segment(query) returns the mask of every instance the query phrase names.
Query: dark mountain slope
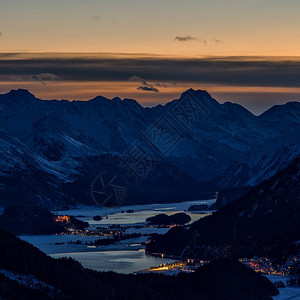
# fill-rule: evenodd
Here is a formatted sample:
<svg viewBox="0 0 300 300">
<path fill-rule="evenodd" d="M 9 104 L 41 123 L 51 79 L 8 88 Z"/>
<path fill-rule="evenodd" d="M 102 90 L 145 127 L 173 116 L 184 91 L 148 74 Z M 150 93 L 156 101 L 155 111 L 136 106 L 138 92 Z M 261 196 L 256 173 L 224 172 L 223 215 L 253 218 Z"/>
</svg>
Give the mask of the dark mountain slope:
<svg viewBox="0 0 300 300">
<path fill-rule="evenodd" d="M 215 191 L 229 187 L 254 186 L 278 172 L 300 153 L 300 103 L 294 102 L 272 108 L 259 117 L 255 116 L 240 105 L 231 103 L 220 104 L 205 91 L 189 89 L 177 99 L 166 104 L 150 108 L 144 108 L 134 100 L 117 98 L 109 99 L 100 96 L 88 101 L 44 100 L 39 99 L 26 90 L 14 90 L 0 96 L 0 205 L 21 202 L 20 194 L 37 204 L 49 208 L 57 208 L 80 203 L 93 203 L 89 188 L 95 177 L 104 172 L 122 173 L 129 184 L 131 194 L 126 204 L 135 204 L 144 198 L 146 203 L 200 199 L 203 191 Z M 153 187 L 157 187 L 158 193 L 152 193 Z M 184 183 L 181 188 L 184 193 L 179 190 L 180 182 Z"/>
<path fill-rule="evenodd" d="M 147 251 L 202 258 L 231 257 L 239 257 L 260 255 L 265 256 L 280 256 L 297 253 L 294 242 L 300 240 L 300 156 L 298 156 L 289 166 L 261 184 L 240 199 L 225 206 L 211 216 L 202 219 L 192 225 L 190 229 L 178 228 L 172 229 L 165 235 L 157 238 L 151 243 L 147 245 Z"/>
<path fill-rule="evenodd" d="M 167 276 L 159 274 L 151 274 L 123 275 L 111 272 L 103 273 L 85 269 L 76 261 L 69 259 L 52 259 L 31 245 L 17 238 L 10 234 L 0 230 L 0 298 L 7 299 L 150 299 L 229 299 L 228 295 L 234 295 L 234 299 L 257 299 L 266 300 L 278 293 L 277 289 L 267 280 L 239 262 L 227 261 L 219 261 L 200 269 L 195 274 L 181 274 L 177 276 Z M 22 277 L 32 278 L 23 284 L 17 282 Z M 10 280 L 6 272 L 15 274 L 14 278 Z M 227 278 L 235 278 L 236 282 L 229 282 Z M 209 277 L 209 282 L 202 278 Z M 33 282 L 38 282 L 33 288 Z"/>
</svg>

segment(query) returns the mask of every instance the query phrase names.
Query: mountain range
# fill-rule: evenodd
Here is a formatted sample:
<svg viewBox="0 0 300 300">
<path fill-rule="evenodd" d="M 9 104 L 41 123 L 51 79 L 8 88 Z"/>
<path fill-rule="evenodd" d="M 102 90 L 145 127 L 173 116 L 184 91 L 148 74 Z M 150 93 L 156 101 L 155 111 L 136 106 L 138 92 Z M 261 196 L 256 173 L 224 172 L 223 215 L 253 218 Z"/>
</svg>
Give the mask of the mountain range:
<svg viewBox="0 0 300 300">
<path fill-rule="evenodd" d="M 205 91 L 190 89 L 183 93 L 179 98 L 164 105 L 158 105 L 152 108 L 144 107 L 134 100 L 117 98 L 109 99 L 99 96 L 88 101 L 46 100 L 38 99 L 28 91 L 19 89 L 0 96 L 0 205 L 33 203 L 49 208 L 59 208 L 80 203 L 93 204 L 91 193 L 91 186 L 95 178 L 102 174 L 110 173 L 122 177 L 127 194 L 126 204 L 193 200 L 224 188 L 255 186 L 287 166 L 300 152 L 300 102 L 293 102 L 274 106 L 259 116 L 254 115 L 240 105 L 228 102 L 220 104 Z"/>
</svg>

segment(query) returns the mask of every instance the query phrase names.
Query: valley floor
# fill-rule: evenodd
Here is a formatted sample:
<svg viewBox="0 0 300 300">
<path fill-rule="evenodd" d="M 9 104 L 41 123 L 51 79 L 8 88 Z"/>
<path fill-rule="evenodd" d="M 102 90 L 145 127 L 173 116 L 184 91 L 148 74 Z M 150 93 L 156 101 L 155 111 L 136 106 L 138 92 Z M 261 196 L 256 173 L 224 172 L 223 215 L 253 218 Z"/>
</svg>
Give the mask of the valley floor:
<svg viewBox="0 0 300 300">
<path fill-rule="evenodd" d="M 162 234 L 168 231 L 169 227 L 150 226 L 145 222 L 146 218 L 162 213 L 169 215 L 179 212 L 185 212 L 189 214 L 192 218 L 191 223 L 211 213 L 210 212 L 186 212 L 190 205 L 207 204 L 212 204 L 216 200 L 208 200 L 206 201 L 198 201 L 164 204 L 140 205 L 110 208 L 111 209 L 94 206 L 82 206 L 72 209 L 64 211 L 55 211 L 54 213 L 60 215 L 72 215 L 83 221 L 89 222 L 90 228 L 84 232 L 71 232 L 68 234 L 33 236 L 21 236 L 22 239 L 34 245 L 44 252 L 55 258 L 62 257 L 71 257 L 79 261 L 85 267 L 99 271 L 108 271 L 112 270 L 121 273 L 162 273 L 168 275 L 173 275 L 179 272 L 193 272 L 194 266 L 185 264 L 187 262 L 177 262 L 173 259 L 162 256 L 154 256 L 146 255 L 143 244 L 147 242 L 149 234 L 158 233 Z M 128 234 L 139 234 L 140 236 L 124 240 L 108 245 L 98 246 L 93 244 L 94 241 L 112 236 L 118 231 Z M 300 299 L 300 287 L 287 286 L 283 288 L 279 288 L 280 295 L 274 297 L 273 300 L 279 300 Z M 288 276 L 272 275 L 266 275 L 272 282 L 281 281 L 285 283 L 289 278 Z M 92 220 L 95 215 L 101 216 L 103 220 L 99 221 Z M 100 231 L 103 235 L 94 234 Z"/>
<path fill-rule="evenodd" d="M 71 232 L 67 234 L 51 235 L 23 235 L 19 237 L 34 245 L 44 252 L 56 258 L 61 257 L 71 257 L 77 260 L 85 267 L 100 271 L 108 271 L 112 270 L 121 273 L 130 273 L 149 268 L 153 266 L 174 262 L 174 260 L 166 258 L 147 255 L 145 253 L 143 244 L 147 242 L 149 235 L 154 233 L 165 234 L 169 229 L 168 225 L 164 227 L 158 226 L 150 226 L 144 221 L 148 218 L 162 213 L 169 215 L 180 212 L 184 212 L 191 216 L 191 223 L 211 213 L 209 212 L 186 212 L 191 205 L 208 204 L 212 204 L 216 201 L 214 200 L 207 200 L 189 201 L 178 203 L 122 206 L 111 208 L 106 208 L 95 206 L 79 206 L 73 209 L 62 211 L 53 211 L 58 215 L 71 215 L 83 221 L 89 222 L 90 226 L 87 231 L 75 232 Z M 108 238 L 112 238 L 115 234 L 120 232 L 127 234 L 136 234 L 140 236 L 120 241 L 109 245 L 96 246 L 92 244 L 97 240 Z M 95 215 L 103 217 L 101 221 L 92 220 Z"/>
</svg>

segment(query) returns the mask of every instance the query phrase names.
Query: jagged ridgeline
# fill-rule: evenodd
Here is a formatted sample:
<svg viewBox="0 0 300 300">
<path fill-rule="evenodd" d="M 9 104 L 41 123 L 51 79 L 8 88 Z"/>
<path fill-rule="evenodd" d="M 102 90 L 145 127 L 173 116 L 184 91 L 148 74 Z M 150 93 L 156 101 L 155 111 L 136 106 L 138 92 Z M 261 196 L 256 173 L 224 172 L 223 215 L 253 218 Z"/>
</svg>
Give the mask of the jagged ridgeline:
<svg viewBox="0 0 300 300">
<path fill-rule="evenodd" d="M 259 116 L 254 115 L 240 105 L 228 102 L 221 105 L 205 91 L 191 89 L 183 93 L 179 99 L 151 108 L 145 108 L 134 100 L 115 98 L 111 100 L 100 96 L 88 101 L 40 100 L 26 90 L 15 90 L 0 96 L 0 205 L 33 203 L 49 208 L 65 207 L 71 204 L 82 203 L 93 204 L 90 189 L 92 182 L 99 174 L 108 173 L 118 174 L 124 178 L 128 195 L 126 204 L 168 202 L 206 198 L 219 189 L 243 186 L 253 186 L 268 178 L 287 165 L 300 151 L 299 133 L 300 129 L 300 103 L 294 102 L 279 106 L 275 106 Z M 164 133 L 160 132 L 161 127 L 166 129 Z"/>
</svg>

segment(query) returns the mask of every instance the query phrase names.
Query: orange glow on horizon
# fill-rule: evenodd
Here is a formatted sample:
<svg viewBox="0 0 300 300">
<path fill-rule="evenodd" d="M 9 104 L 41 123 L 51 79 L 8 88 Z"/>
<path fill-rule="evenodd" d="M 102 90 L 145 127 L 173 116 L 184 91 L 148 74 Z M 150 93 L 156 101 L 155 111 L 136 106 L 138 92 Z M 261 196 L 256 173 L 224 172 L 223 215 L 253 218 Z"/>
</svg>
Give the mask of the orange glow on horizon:
<svg viewBox="0 0 300 300">
<path fill-rule="evenodd" d="M 0 88 L 1 94 L 9 92 L 12 89 L 18 89 L 20 88 L 27 89 L 37 97 L 46 100 L 50 100 L 54 99 L 61 100 L 80 100 L 84 101 L 92 99 L 97 96 L 103 96 L 111 99 L 115 97 L 119 97 L 123 99 L 128 98 L 137 100 L 141 104 L 146 103 L 161 104 L 175 99 L 180 97 L 180 94 L 190 88 L 206 90 L 211 94 L 228 93 L 279 93 L 286 94 L 295 93 L 293 94 L 300 93 L 300 87 L 282 87 L 252 86 L 219 85 L 208 83 L 191 82 L 185 83 L 178 83 L 177 86 L 164 88 L 160 89 L 160 93 L 149 92 L 145 92 L 137 90 L 138 83 L 127 81 L 110 81 L 88 82 L 66 81 L 51 81 L 44 85 L 36 82 L 32 82 L 0 81 Z"/>
<path fill-rule="evenodd" d="M 56 99 L 77 100 L 88 100 L 98 96 L 103 96 L 111 99 L 115 97 L 135 99 L 143 106 L 154 106 L 160 104 L 164 104 L 180 97 L 181 93 L 190 88 L 208 91 L 215 99 L 221 103 L 228 101 L 235 102 L 244 105 L 256 113 L 260 113 L 272 105 L 300 99 L 300 87 L 296 79 L 298 75 L 300 66 L 300 56 L 214 56 L 196 55 L 192 57 L 175 56 L 171 54 L 167 55 L 156 55 L 144 53 L 75 53 L 39 52 L 5 53 L 1 52 L 0 57 L 2 72 L 0 76 L 0 94 L 6 93 L 13 89 L 26 88 L 37 97 L 46 100 Z M 158 92 L 137 89 L 144 83 L 129 80 L 130 76 L 142 76 L 143 72 L 148 85 L 157 88 Z M 41 70 L 47 74 L 52 72 L 57 78 L 40 81 L 32 79 L 35 75 L 35 70 Z M 278 70 L 279 77 L 273 81 L 269 73 Z M 263 81 L 253 79 L 254 74 L 260 75 L 263 69 Z M 285 72 L 290 72 L 289 77 L 285 76 Z M 207 73 L 209 78 L 204 82 Z M 52 62 L 56 64 L 52 70 Z M 176 81 L 172 81 L 173 73 Z M 289 82 L 289 78 L 293 78 L 293 82 Z M 249 73 L 250 80 L 246 81 Z M 256 109 L 257 104 L 260 108 Z M 75 71 L 73 75 L 73 67 Z M 237 79 L 233 78 L 237 75 Z"/>
<path fill-rule="evenodd" d="M 206 90 L 220 103 L 228 101 L 238 103 L 249 109 L 255 114 L 259 114 L 266 110 L 275 104 L 281 104 L 290 101 L 300 101 L 300 88 L 292 87 L 270 87 L 248 86 L 231 86 L 192 82 L 186 83 L 179 83 L 175 87 L 161 88 L 159 93 L 151 92 L 146 92 L 137 90 L 137 83 L 128 81 L 118 82 L 103 81 L 99 82 L 91 82 L 51 81 L 44 85 L 36 82 L 0 82 L 0 94 L 6 93 L 13 89 L 23 88 L 27 89 L 37 97 L 44 100 L 60 99 L 73 100 L 82 100 L 84 101 L 92 99 L 98 96 L 103 96 L 109 99 L 116 97 L 134 99 L 143 106 L 153 106 L 167 103 L 175 99 L 178 99 L 183 92 L 190 88 Z"/>
</svg>

